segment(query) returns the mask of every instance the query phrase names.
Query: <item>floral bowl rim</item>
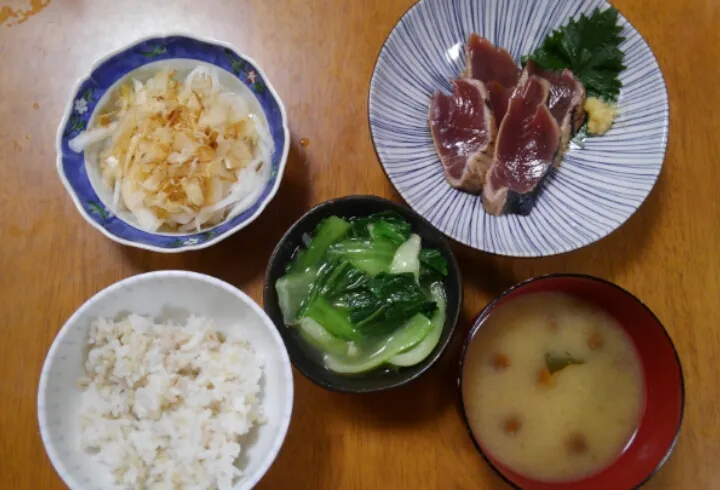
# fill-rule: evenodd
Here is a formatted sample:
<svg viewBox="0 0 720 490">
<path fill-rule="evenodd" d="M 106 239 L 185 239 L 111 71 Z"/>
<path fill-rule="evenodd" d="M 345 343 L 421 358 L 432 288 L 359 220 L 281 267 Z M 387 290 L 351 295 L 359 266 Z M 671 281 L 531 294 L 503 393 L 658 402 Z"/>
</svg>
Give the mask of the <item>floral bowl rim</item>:
<svg viewBox="0 0 720 490">
<path fill-rule="evenodd" d="M 134 39 L 108 52 L 94 61 L 84 75 L 80 76 L 74 84 L 70 92 L 71 96 L 66 104 L 56 135 L 55 146 L 56 156 L 56 170 L 64 187 L 84 220 L 108 238 L 119 244 L 160 253 L 179 253 L 207 248 L 225 239 L 246 227 L 258 218 L 273 199 L 279 190 L 289 153 L 290 141 L 290 134 L 286 109 L 279 95 L 268 79 L 263 69 L 254 59 L 236 48 L 233 44 L 208 37 L 199 36 L 183 31 L 165 31 L 151 33 Z M 224 231 L 203 241 L 193 238 L 197 233 L 177 235 L 178 240 L 187 239 L 178 247 L 163 247 L 126 239 L 112 233 L 91 217 L 89 213 L 83 206 L 75 190 L 67 177 L 63 168 L 63 141 L 65 129 L 74 111 L 74 104 L 82 86 L 102 65 L 114 57 L 139 45 L 154 40 L 170 39 L 174 37 L 185 38 L 202 43 L 213 45 L 229 50 L 241 60 L 250 65 L 263 82 L 268 93 L 278 106 L 284 139 L 283 148 L 274 150 L 282 152 L 278 161 L 277 174 L 268 195 L 258 198 L 259 206 L 249 217 Z M 212 232 L 215 228 L 203 229 L 201 233 Z M 125 226 L 136 228 L 135 226 L 122 220 Z M 162 234 L 144 232 L 153 235 L 162 236 Z M 220 226 L 228 221 L 223 221 Z"/>
</svg>

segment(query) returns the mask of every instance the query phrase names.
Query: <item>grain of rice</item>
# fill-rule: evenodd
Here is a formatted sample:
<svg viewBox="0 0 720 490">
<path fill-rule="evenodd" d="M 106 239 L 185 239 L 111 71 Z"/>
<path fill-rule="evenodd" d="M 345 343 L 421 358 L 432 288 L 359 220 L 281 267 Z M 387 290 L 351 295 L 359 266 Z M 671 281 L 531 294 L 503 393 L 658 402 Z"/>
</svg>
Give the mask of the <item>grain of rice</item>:
<svg viewBox="0 0 720 490">
<path fill-rule="evenodd" d="M 87 342 L 89 350 L 85 367 L 86 375 L 77 382 L 83 390 L 81 416 L 81 446 L 109 469 L 119 489 L 208 489 L 229 490 L 243 474 L 235 464 L 244 449 L 242 437 L 265 420 L 260 402 L 262 363 L 248 342 L 216 330 L 210 318 L 190 317 L 185 325 L 161 324 L 135 314 L 116 322 L 101 317 L 91 324 Z"/>
</svg>

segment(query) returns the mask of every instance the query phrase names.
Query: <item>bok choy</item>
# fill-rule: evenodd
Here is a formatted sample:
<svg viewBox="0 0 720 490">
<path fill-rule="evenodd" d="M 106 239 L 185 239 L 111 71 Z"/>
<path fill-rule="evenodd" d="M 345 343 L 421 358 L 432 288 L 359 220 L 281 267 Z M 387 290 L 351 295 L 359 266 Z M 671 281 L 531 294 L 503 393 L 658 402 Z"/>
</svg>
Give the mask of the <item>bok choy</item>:
<svg viewBox="0 0 720 490">
<path fill-rule="evenodd" d="M 345 374 L 360 373 L 385 366 L 392 367 L 410 366 L 422 362 L 433 350 L 439 341 L 445 321 L 445 294 L 441 279 L 447 275 L 447 262 L 438 250 L 422 247 L 421 238 L 412 232 L 411 225 L 396 213 L 386 212 L 368 216 L 346 219 L 333 216 L 319 223 L 313 233 L 296 252 L 284 275 L 276 282 L 279 304 L 286 324 L 297 329 L 304 340 L 320 352 L 328 369 Z"/>
</svg>

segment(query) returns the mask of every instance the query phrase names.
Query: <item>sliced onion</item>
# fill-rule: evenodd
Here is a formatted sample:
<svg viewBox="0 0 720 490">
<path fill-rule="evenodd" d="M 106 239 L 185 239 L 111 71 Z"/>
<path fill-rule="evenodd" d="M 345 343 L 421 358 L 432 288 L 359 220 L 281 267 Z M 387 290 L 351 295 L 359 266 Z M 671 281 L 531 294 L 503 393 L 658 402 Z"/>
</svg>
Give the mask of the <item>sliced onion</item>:
<svg viewBox="0 0 720 490">
<path fill-rule="evenodd" d="M 77 153 L 84 151 L 90 145 L 103 140 L 111 136 L 117 125 L 117 123 L 112 123 L 106 127 L 98 127 L 80 133 L 68 142 L 68 145 L 70 149 Z"/>
<path fill-rule="evenodd" d="M 225 91 L 221 86 L 215 69 L 200 65 L 186 77 L 184 84 L 175 82 L 170 71 L 159 72 L 145 83 L 138 80 L 120 88 L 116 100 L 116 110 L 107 115 L 113 118 L 111 125 L 91 129 L 80 134 L 69 143 L 73 151 L 81 151 L 94 143 L 110 138 L 101 153 L 99 166 L 103 183 L 112 190 L 112 208 L 115 212 L 127 209 L 136 217 L 139 227 L 154 232 L 161 226 L 180 231 L 202 231 L 203 227 L 215 225 L 248 209 L 258 199 L 270 177 L 270 161 L 274 150 L 273 141 L 264 119 L 250 112 L 248 102 L 240 95 Z"/>
</svg>

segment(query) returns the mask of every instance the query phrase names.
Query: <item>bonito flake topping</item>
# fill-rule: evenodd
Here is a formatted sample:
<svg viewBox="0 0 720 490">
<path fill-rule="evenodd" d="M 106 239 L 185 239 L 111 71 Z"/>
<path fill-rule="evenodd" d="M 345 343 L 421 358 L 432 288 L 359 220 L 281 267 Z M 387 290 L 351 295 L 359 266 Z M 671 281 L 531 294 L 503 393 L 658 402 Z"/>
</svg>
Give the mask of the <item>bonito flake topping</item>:
<svg viewBox="0 0 720 490">
<path fill-rule="evenodd" d="M 199 65 L 181 82 L 175 79 L 175 71 L 161 70 L 145 83 L 135 80 L 119 88 L 113 109 L 98 117 L 94 128 L 80 134 L 69 143 L 70 148 L 78 152 L 97 142 L 105 142 L 100 154 L 99 166 L 103 183 L 113 192 L 111 209 L 115 212 L 126 210 L 131 212 L 142 229 L 153 232 L 162 228 L 171 231 L 190 232 L 216 225 L 246 210 L 256 201 L 269 178 L 273 142 L 264 119 L 251 111 L 243 96 L 223 88 L 214 69 Z"/>
</svg>

